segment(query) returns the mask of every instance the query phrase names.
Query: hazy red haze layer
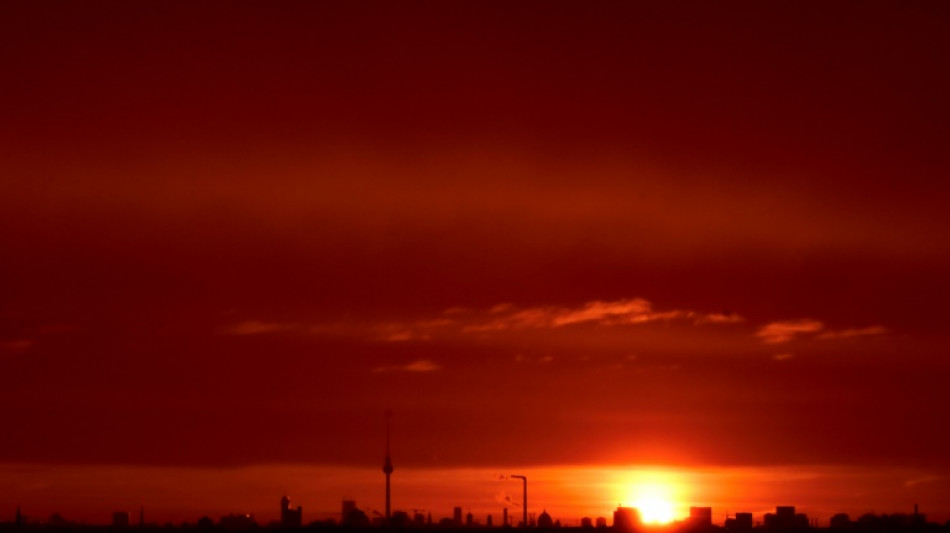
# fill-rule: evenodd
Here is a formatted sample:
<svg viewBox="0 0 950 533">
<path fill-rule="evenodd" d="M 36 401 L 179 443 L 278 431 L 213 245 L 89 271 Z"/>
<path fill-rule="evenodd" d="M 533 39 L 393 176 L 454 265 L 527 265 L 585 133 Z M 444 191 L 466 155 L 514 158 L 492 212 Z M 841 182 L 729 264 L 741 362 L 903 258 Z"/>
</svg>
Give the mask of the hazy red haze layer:
<svg viewBox="0 0 950 533">
<path fill-rule="evenodd" d="M 383 411 L 393 409 L 394 507 L 443 509 L 459 504 L 500 514 L 498 475 L 522 467 L 551 482 L 537 487 L 566 518 L 608 512 L 627 465 L 662 465 L 685 475 L 678 505 L 707 502 L 721 512 L 796 503 L 816 513 L 908 510 L 916 502 L 934 519 L 950 519 L 950 432 L 947 425 L 950 273 L 948 18 L 942 3 L 726 4 L 406 3 L 177 3 L 147 2 L 7 3 L 0 7 L 0 408 L 0 521 L 9 520 L 19 502 L 32 512 L 103 521 L 113 509 L 145 505 L 168 520 L 192 520 L 205 513 L 274 508 L 284 490 L 308 510 L 335 510 L 344 495 L 377 509 L 382 506 Z M 815 476 L 768 492 L 798 468 Z M 202 508 L 177 487 L 206 487 Z M 120 501 L 112 475 L 137 501 Z M 567 481 L 574 468 L 585 472 L 580 486 Z M 445 491 L 426 492 L 429 474 Z"/>
</svg>

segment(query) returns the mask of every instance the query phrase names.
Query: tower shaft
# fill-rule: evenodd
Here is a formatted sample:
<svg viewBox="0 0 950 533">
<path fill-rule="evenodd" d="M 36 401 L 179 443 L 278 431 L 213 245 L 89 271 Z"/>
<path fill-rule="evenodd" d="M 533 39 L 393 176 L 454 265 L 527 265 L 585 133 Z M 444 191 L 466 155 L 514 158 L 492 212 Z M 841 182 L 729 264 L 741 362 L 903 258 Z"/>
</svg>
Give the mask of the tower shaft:
<svg viewBox="0 0 950 533">
<path fill-rule="evenodd" d="M 386 486 L 385 509 L 385 515 L 387 523 L 391 520 L 391 494 L 390 477 L 390 473 L 386 473 Z"/>
<path fill-rule="evenodd" d="M 390 420 L 392 416 L 392 411 L 386 411 L 386 452 L 383 469 L 386 478 L 385 493 L 385 521 L 388 526 L 391 521 L 391 489 L 390 478 L 394 469 L 392 463 L 390 452 Z"/>
</svg>

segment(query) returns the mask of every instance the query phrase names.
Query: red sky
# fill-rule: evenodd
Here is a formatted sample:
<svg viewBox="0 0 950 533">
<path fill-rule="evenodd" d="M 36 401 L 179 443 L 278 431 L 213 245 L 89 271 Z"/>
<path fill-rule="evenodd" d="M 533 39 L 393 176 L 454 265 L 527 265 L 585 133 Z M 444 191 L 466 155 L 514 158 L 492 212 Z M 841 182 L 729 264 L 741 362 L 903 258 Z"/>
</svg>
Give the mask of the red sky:
<svg viewBox="0 0 950 533">
<path fill-rule="evenodd" d="M 870 475 L 893 481 L 865 507 L 842 496 L 821 501 L 850 512 L 906 510 L 916 501 L 931 503 L 931 517 L 950 519 L 950 507 L 935 508 L 948 483 L 948 272 L 947 99 L 947 13 L 939 3 L 734 4 L 406 3 L 7 3 L 0 8 L 0 125 L 0 418 L 15 437 L 0 440 L 0 463 L 13 474 L 0 479 L 0 491 L 12 517 L 13 500 L 47 502 L 54 494 L 26 490 L 89 468 L 136 472 L 141 483 L 159 483 L 161 468 L 232 473 L 271 465 L 368 470 L 382 465 L 382 411 L 395 410 L 396 476 L 413 469 L 430 472 L 652 465 L 699 469 L 815 468 L 860 493 Z M 64 501 L 55 508 L 73 516 L 108 516 L 112 501 Z M 344 491 L 331 475 L 306 508 L 335 509 Z M 379 508 L 379 486 L 368 485 L 347 494 Z M 752 509 L 759 501 L 737 488 L 729 502 Z M 274 495 L 257 485 L 249 494 L 266 509 Z M 703 493 L 695 500 L 721 503 L 722 495 Z M 816 501 L 806 490 L 785 497 Z M 227 509 L 224 495 L 208 506 Z"/>
</svg>

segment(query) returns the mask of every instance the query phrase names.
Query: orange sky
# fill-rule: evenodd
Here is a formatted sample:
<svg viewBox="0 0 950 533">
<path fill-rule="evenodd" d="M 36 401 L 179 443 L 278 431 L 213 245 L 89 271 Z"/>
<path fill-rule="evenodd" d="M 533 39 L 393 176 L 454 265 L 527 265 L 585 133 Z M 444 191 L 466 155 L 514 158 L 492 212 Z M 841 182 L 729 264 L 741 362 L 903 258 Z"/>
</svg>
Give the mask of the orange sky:
<svg viewBox="0 0 950 533">
<path fill-rule="evenodd" d="M 0 88 L 0 417 L 17 437 L 0 441 L 0 463 L 18 474 L 0 478 L 0 505 L 25 502 L 95 519 L 114 511 L 114 499 L 70 500 L 71 492 L 27 493 L 49 476 L 75 488 L 92 472 L 132 472 L 139 494 L 208 472 L 213 484 L 279 463 L 284 481 L 253 484 L 240 507 L 269 510 L 276 484 L 299 487 L 304 508 L 334 509 L 344 490 L 286 476 L 293 469 L 379 469 L 383 411 L 395 410 L 396 473 L 582 468 L 594 471 L 607 465 L 663 465 L 688 471 L 743 472 L 758 480 L 807 464 L 836 494 L 774 492 L 785 500 L 763 503 L 752 489 L 707 489 L 694 498 L 752 510 L 799 502 L 820 511 L 903 510 L 946 493 L 948 312 L 947 117 L 946 13 L 937 5 L 612 5 L 452 3 L 338 5 L 111 2 L 67 6 L 15 2 L 0 7 L 4 75 Z M 166 516 L 184 520 L 193 508 L 174 493 L 162 492 Z M 378 507 L 379 489 L 368 482 L 347 495 Z M 887 489 L 863 498 L 867 476 L 879 475 Z M 223 513 L 237 494 L 202 501 Z M 421 488 L 414 507 L 452 506 L 452 502 L 428 502 Z M 935 505 L 925 512 L 946 521 L 950 508 Z"/>
</svg>

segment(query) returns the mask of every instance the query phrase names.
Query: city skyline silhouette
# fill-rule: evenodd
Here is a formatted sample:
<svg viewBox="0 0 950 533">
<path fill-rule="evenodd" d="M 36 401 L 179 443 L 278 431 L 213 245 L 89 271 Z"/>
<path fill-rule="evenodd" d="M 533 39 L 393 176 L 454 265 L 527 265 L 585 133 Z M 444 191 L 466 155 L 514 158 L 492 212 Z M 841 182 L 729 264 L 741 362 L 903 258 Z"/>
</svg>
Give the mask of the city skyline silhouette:
<svg viewBox="0 0 950 533">
<path fill-rule="evenodd" d="M 950 186 L 948 182 L 950 6 L 943 2 L 841 1 L 834 3 L 494 1 L 239 2 L 212 0 L 45 2 L 10 0 L 0 5 L 0 518 L 96 524 L 191 523 L 238 529 L 253 515 L 261 527 L 341 518 L 344 500 L 360 521 L 410 521 L 502 523 L 612 523 L 616 507 L 638 507 L 645 522 L 698 521 L 764 522 L 767 512 L 798 528 L 801 514 L 825 527 L 836 514 L 890 516 L 847 527 L 894 528 L 917 507 L 931 524 L 950 521 L 950 386 Z"/>
<path fill-rule="evenodd" d="M 494 492 L 494 502 L 486 507 L 484 497 L 459 506 L 433 505 L 417 507 L 425 503 L 416 496 L 404 507 L 397 502 L 390 513 L 385 513 L 386 507 L 359 503 L 378 499 L 370 495 L 365 501 L 342 496 L 342 511 L 327 511 L 325 497 L 321 508 L 311 509 L 305 514 L 302 505 L 292 507 L 293 500 L 285 493 L 273 520 L 269 519 L 270 512 L 260 512 L 260 502 L 247 506 L 249 487 L 234 487 L 247 507 L 221 515 L 219 520 L 203 512 L 200 521 L 227 530 L 261 526 L 288 528 L 311 527 L 455 528 L 466 527 L 521 527 L 525 523 L 534 528 L 545 528 L 537 521 L 542 513 L 549 517 L 548 527 L 586 527 L 603 522 L 616 529 L 695 529 L 698 521 L 706 527 L 720 526 L 735 530 L 749 527 L 779 529 L 831 528 L 841 530 L 893 530 L 942 524 L 940 520 L 928 522 L 928 515 L 914 504 L 912 514 L 905 509 L 882 510 L 861 499 L 861 513 L 814 504 L 800 508 L 778 505 L 772 510 L 761 510 L 761 503 L 740 504 L 741 497 L 723 509 L 695 503 L 715 501 L 708 494 L 685 497 L 674 488 L 677 482 L 666 480 L 667 488 L 673 488 L 672 492 L 658 496 L 671 506 L 667 516 L 650 515 L 658 501 L 627 495 L 611 512 L 625 511 L 608 519 L 603 498 L 596 506 L 572 508 L 550 498 L 550 487 L 541 486 L 540 511 L 524 504 L 527 493 L 527 475 L 500 475 L 489 481 L 487 472 L 480 472 L 482 485 L 501 484 L 502 492 Z M 146 520 L 146 505 L 139 506 L 136 521 L 131 510 L 89 514 L 79 511 L 79 520 L 54 510 L 49 516 L 29 514 L 18 504 L 14 519 L 8 521 L 0 514 L 0 525 L 28 527 L 79 527 L 108 525 L 101 517 L 109 515 L 112 527 L 167 527 L 180 525 L 200 526 L 197 516 L 184 519 L 180 510 L 175 516 L 179 521 L 169 520 L 168 510 L 149 506 L 149 514 L 161 516 L 165 521 Z M 650 469 L 627 470 L 629 485 L 670 472 L 654 467 Z M 433 471 L 416 471 L 409 485 L 432 484 L 433 494 L 438 494 L 441 487 Z M 576 491 L 579 486 L 589 489 L 593 486 L 589 479 L 571 486 L 576 473 L 561 480 L 568 490 Z M 390 480 L 377 479 L 376 492 L 386 495 L 379 501 L 388 503 Z M 504 484 L 516 482 L 522 489 L 513 491 L 518 497 L 505 496 Z M 56 502 L 41 502 L 38 509 L 58 508 Z M 531 469 L 540 479 L 550 481 L 543 473 L 546 469 Z M 621 467 L 601 470 L 597 473 L 624 471 Z M 654 489 L 661 485 L 652 480 L 645 485 Z M 722 493 L 723 486 L 714 485 L 709 490 Z M 285 473 L 306 471 L 296 467 L 287 469 Z M 816 501 L 804 493 L 798 500 Z M 785 512 L 786 519 L 769 516 Z M 395 489 L 398 495 L 400 487 L 396 477 Z M 769 520 L 780 520 L 769 527 Z"/>
<path fill-rule="evenodd" d="M 594 518 L 587 516 L 564 523 L 554 518 L 544 508 L 540 514 L 527 511 L 527 506 L 508 502 L 523 509 L 523 521 L 509 521 L 508 506 L 502 507 L 502 520 L 498 527 L 539 529 L 570 528 L 592 529 L 609 527 L 617 531 L 711 531 L 715 529 L 730 531 L 804 531 L 812 529 L 828 529 L 834 531 L 919 531 L 927 528 L 932 531 L 939 531 L 940 524 L 928 521 L 915 504 L 912 513 L 865 513 L 854 519 L 846 513 L 835 513 L 825 525 L 819 525 L 818 519 L 796 511 L 795 506 L 776 506 L 773 512 L 764 512 L 759 515 L 746 511 L 737 511 L 730 514 L 720 523 L 713 521 L 713 507 L 689 506 L 689 515 L 653 523 L 644 516 L 644 508 L 620 505 L 613 511 L 611 523 L 604 515 Z M 433 512 L 413 508 L 412 513 L 400 510 L 385 515 L 370 509 L 368 513 L 360 508 L 355 501 L 343 499 L 338 516 L 308 521 L 307 528 L 328 528 L 361 529 L 373 527 L 384 529 L 447 529 L 495 528 L 492 514 L 485 515 L 483 523 L 469 510 L 463 520 L 462 507 L 455 506 L 451 516 L 433 518 Z M 68 520 L 55 511 L 45 520 L 28 517 L 18 505 L 14 521 L 0 523 L 0 528 L 14 530 L 44 528 L 53 529 L 103 527 L 107 525 Z M 179 524 L 181 528 L 216 529 L 227 531 L 242 531 L 262 527 L 251 513 L 231 513 L 215 521 L 207 516 Z M 305 527 L 302 505 L 292 509 L 290 497 L 281 497 L 279 519 L 266 524 L 267 528 L 298 529 Z M 146 522 L 144 507 L 140 507 L 137 524 L 132 522 L 132 513 L 127 511 L 113 511 L 110 527 L 126 531 L 136 525 L 139 529 L 172 528 L 177 524 Z M 950 528 L 950 520 L 942 527 Z"/>
</svg>

